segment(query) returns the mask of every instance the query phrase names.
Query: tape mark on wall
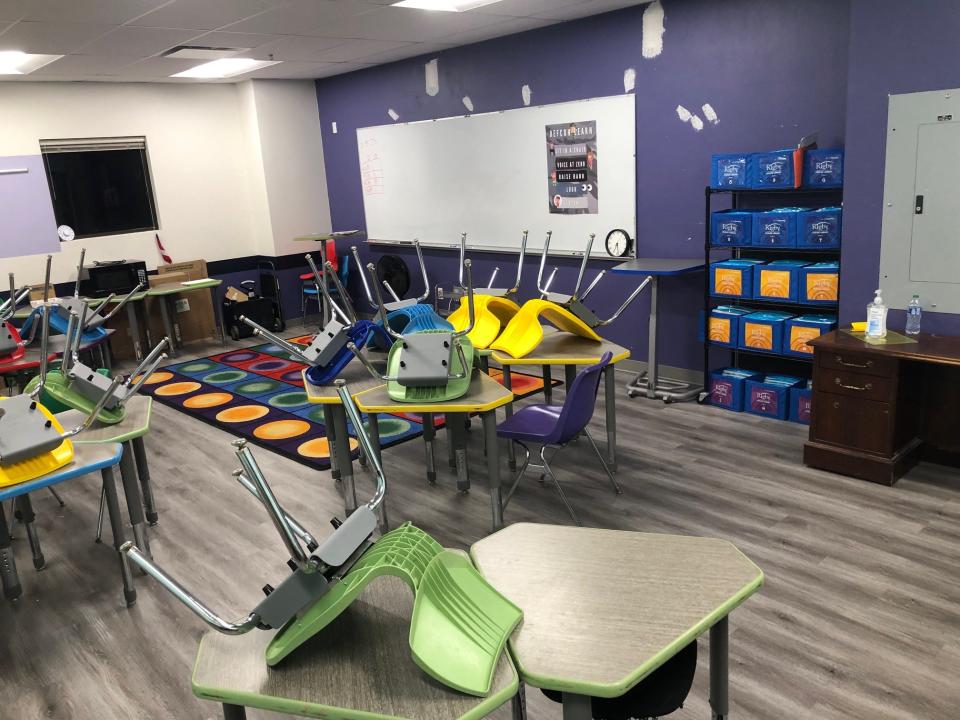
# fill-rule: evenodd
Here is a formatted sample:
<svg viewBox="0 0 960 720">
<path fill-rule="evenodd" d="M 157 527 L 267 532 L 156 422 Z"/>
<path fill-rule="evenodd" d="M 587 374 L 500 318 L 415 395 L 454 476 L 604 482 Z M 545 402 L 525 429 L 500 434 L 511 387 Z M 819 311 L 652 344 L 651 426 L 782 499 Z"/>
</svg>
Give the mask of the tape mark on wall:
<svg viewBox="0 0 960 720">
<path fill-rule="evenodd" d="M 665 15 L 660 1 L 656 0 L 648 5 L 643 14 L 642 21 L 642 57 L 649 59 L 659 56 L 663 50 L 663 36 L 665 32 Z"/>
</svg>

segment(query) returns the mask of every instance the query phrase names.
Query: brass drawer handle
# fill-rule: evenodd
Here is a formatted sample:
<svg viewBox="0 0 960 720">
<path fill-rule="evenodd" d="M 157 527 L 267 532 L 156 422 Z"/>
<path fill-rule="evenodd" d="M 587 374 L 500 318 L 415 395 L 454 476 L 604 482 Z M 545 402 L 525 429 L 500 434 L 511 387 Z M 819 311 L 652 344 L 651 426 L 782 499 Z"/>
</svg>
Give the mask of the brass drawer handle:
<svg viewBox="0 0 960 720">
<path fill-rule="evenodd" d="M 866 383 L 863 387 L 852 385 L 843 384 L 838 376 L 835 380 L 836 385 L 845 389 L 857 391 L 868 391 L 872 389 L 872 383 Z"/>
<path fill-rule="evenodd" d="M 865 364 L 861 364 L 846 362 L 843 360 L 842 356 L 838 355 L 834 357 L 836 362 L 841 365 L 846 367 L 859 368 L 869 368 L 873 366 L 873 360 L 867 360 Z"/>
</svg>

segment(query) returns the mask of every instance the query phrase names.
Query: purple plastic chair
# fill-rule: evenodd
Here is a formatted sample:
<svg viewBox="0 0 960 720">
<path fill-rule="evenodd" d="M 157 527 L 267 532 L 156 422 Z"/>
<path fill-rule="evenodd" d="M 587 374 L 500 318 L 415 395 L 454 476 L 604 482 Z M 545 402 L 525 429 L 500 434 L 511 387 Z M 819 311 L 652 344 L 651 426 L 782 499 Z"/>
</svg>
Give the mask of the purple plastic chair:
<svg viewBox="0 0 960 720">
<path fill-rule="evenodd" d="M 526 454 L 522 467 L 504 502 L 505 508 L 530 464 L 531 452 L 525 443 L 539 444 L 541 464 L 531 466 L 542 471 L 541 478 L 546 475 L 553 481 L 564 504 L 577 525 L 582 525 L 566 497 L 546 458 L 546 450 L 554 449 L 551 461 L 557 453 L 581 434 L 585 435 L 597 456 L 617 494 L 623 493 L 588 430 L 587 426 L 594 413 L 599 383 L 604 368 L 611 362 L 612 354 L 606 351 L 598 364 L 586 368 L 577 375 L 568 389 L 563 406 L 540 404 L 525 406 L 497 427 L 498 436 L 520 445 Z"/>
</svg>

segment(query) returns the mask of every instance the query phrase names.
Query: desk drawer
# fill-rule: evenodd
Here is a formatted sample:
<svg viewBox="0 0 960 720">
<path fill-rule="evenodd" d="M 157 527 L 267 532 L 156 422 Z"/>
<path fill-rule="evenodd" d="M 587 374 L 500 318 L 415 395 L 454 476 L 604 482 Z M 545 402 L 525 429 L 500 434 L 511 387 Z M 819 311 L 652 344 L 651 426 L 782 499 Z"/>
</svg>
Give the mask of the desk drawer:
<svg viewBox="0 0 960 720">
<path fill-rule="evenodd" d="M 897 359 L 871 354 L 831 350 L 816 350 L 817 364 L 821 367 L 887 377 L 891 377 L 897 372 Z"/>
<path fill-rule="evenodd" d="M 891 395 L 893 384 L 892 379 L 876 375 L 826 368 L 818 368 L 814 386 L 825 392 L 884 402 L 891 402 L 895 399 Z"/>
<path fill-rule="evenodd" d="M 889 404 L 858 397 L 853 397 L 820 391 L 815 391 L 812 411 L 811 438 L 816 441 L 887 456 L 892 453 L 892 417 Z"/>
</svg>

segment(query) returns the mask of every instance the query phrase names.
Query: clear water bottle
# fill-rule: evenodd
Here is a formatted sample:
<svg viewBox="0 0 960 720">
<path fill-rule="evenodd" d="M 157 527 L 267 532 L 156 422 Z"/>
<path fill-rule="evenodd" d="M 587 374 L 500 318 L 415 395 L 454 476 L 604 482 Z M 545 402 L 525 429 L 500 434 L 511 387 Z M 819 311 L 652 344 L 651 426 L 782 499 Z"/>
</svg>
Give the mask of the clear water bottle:
<svg viewBox="0 0 960 720">
<path fill-rule="evenodd" d="M 920 331 L 922 309 L 918 295 L 914 294 L 908 305 L 906 313 L 906 333 L 909 335 L 917 335 Z"/>
</svg>

